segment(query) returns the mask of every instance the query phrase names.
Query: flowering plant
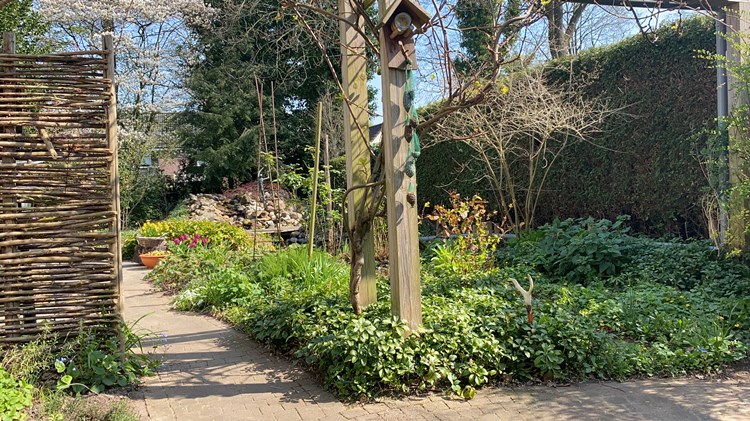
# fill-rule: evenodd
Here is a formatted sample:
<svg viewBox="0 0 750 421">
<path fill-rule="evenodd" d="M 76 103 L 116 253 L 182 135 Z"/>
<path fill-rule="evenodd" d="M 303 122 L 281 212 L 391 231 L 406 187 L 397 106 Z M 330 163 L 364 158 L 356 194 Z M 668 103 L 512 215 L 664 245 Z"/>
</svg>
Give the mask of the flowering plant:
<svg viewBox="0 0 750 421">
<path fill-rule="evenodd" d="M 171 251 L 165 250 L 155 250 L 153 251 L 141 254 L 140 256 L 153 257 L 164 257 L 172 255 Z"/>
<path fill-rule="evenodd" d="M 146 221 L 141 227 L 139 231 L 141 236 L 148 237 L 161 237 L 168 228 L 167 224 L 162 222 L 158 222 Z"/>
<path fill-rule="evenodd" d="M 208 237 L 205 237 L 198 233 L 192 235 L 188 234 L 183 234 L 173 239 L 173 244 L 169 245 L 170 250 L 183 254 L 197 247 L 207 245 L 209 241 Z"/>
</svg>

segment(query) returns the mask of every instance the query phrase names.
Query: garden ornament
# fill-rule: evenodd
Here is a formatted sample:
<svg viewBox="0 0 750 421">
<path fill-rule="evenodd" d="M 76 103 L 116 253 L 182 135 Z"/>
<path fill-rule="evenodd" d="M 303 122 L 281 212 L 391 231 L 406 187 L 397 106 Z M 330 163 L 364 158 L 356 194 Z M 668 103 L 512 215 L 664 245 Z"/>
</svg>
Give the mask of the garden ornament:
<svg viewBox="0 0 750 421">
<path fill-rule="evenodd" d="M 513 278 L 509 278 L 514 285 L 516 289 L 520 292 L 523 297 L 524 301 L 527 311 L 527 315 L 529 324 L 532 324 L 534 319 L 532 307 L 532 292 L 534 284 L 533 278 L 529 274 L 528 277 L 530 284 L 528 291 L 521 287 L 517 280 Z"/>
</svg>

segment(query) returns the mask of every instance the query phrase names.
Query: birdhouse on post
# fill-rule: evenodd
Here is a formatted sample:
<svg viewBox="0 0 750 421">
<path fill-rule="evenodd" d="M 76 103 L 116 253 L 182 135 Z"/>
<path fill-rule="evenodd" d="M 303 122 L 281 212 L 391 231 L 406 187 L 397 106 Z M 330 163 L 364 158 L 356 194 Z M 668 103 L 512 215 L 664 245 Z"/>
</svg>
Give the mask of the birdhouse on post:
<svg viewBox="0 0 750 421">
<path fill-rule="evenodd" d="M 420 270 L 416 184 L 416 160 L 420 152 L 418 137 L 413 129 L 416 125 L 416 111 L 413 72 L 417 64 L 414 42 L 414 34 L 423 31 L 431 16 L 414 0 L 379 0 L 380 22 L 380 32 L 379 36 L 383 109 L 383 124 L 382 145 L 385 167 L 385 176 L 389 254 L 389 270 L 392 313 L 407 323 L 411 329 L 417 330 L 422 323 Z"/>
<path fill-rule="evenodd" d="M 416 69 L 417 65 L 414 38 L 414 33 L 422 33 L 430 19 L 430 14 L 417 3 L 410 0 L 396 0 L 390 4 L 382 18 L 386 44 L 380 48 L 386 47 L 388 58 L 388 68 L 404 70 L 407 63 L 404 57 L 408 57 L 412 62 L 412 69 Z"/>
</svg>

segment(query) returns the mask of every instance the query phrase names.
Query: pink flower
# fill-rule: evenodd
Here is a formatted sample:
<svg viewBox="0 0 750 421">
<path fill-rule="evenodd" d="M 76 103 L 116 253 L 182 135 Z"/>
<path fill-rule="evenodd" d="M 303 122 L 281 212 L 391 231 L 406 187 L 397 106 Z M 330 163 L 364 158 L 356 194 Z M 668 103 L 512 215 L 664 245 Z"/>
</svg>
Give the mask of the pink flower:
<svg viewBox="0 0 750 421">
<path fill-rule="evenodd" d="M 203 237 L 205 238 L 202 238 L 202 241 L 204 244 L 208 242 L 208 238 L 207 237 Z"/>
<path fill-rule="evenodd" d="M 193 238 L 195 239 L 199 239 L 201 236 L 200 234 L 196 233 Z"/>
<path fill-rule="evenodd" d="M 181 239 L 176 238 L 175 240 L 174 238 L 174 243 L 175 245 L 179 245 L 181 241 L 179 240 Z"/>
<path fill-rule="evenodd" d="M 182 241 L 189 239 L 189 236 L 187 234 L 183 234 L 180 238 L 181 242 Z"/>
<path fill-rule="evenodd" d="M 195 248 L 196 244 L 195 243 L 191 243 L 189 246 L 189 248 Z"/>
</svg>

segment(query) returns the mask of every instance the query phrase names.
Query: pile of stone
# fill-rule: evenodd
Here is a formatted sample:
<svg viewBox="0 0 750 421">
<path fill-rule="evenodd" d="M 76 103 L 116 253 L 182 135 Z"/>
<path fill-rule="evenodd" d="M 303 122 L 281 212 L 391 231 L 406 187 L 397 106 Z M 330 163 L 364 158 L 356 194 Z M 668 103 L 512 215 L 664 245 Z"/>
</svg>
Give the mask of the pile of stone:
<svg viewBox="0 0 750 421">
<path fill-rule="evenodd" d="M 229 197 L 219 194 L 199 194 L 190 196 L 187 205 L 191 219 L 228 222 L 246 229 L 293 231 L 298 231 L 303 222 L 303 215 L 298 212 L 282 198 L 273 198 L 270 193 L 265 192 L 263 200 L 258 200 L 250 193 L 242 193 Z"/>
</svg>

